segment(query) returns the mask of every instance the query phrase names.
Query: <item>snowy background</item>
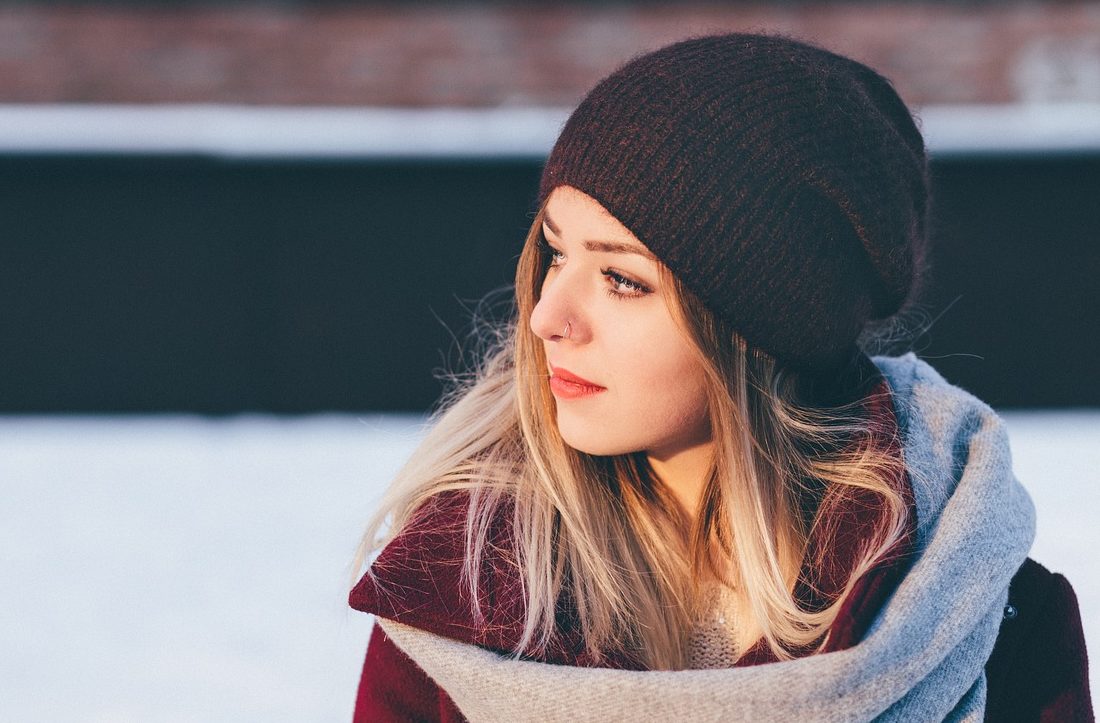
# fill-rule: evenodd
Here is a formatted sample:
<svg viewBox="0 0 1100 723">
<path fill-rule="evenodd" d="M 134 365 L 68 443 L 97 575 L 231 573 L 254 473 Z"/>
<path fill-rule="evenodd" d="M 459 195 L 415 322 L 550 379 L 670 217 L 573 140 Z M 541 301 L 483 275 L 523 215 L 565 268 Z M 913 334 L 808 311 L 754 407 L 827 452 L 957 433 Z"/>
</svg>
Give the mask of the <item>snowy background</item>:
<svg viewBox="0 0 1100 723">
<path fill-rule="evenodd" d="M 414 416 L 331 416 L 305 417 L 0 417 L 0 674 L 0 721 L 349 721 L 371 620 L 346 607 L 351 561 L 363 523 L 383 486 L 418 442 L 423 420 Z M 1039 535 L 1032 556 L 1069 577 L 1078 593 L 1091 651 L 1100 656 L 1100 575 L 1093 559 L 1100 535 L 1094 523 L 1100 485 L 1100 411 L 1007 413 L 1017 476 L 1029 487 L 1039 511 Z M 1100 683 L 1094 665 L 1092 687 Z"/>
</svg>

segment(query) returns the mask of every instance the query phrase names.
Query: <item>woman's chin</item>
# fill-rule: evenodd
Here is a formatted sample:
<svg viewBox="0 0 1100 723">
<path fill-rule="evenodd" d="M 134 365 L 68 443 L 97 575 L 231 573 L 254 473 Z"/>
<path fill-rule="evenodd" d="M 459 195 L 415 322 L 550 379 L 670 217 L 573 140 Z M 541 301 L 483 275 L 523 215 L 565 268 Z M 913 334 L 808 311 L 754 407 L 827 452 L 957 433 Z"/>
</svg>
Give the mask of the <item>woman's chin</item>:
<svg viewBox="0 0 1100 723">
<path fill-rule="evenodd" d="M 568 427 L 559 426 L 559 432 L 565 444 L 577 451 L 594 456 L 610 456 L 630 453 L 640 450 L 640 446 L 630 444 L 628 440 L 608 435 L 608 429 L 575 429 Z"/>
</svg>

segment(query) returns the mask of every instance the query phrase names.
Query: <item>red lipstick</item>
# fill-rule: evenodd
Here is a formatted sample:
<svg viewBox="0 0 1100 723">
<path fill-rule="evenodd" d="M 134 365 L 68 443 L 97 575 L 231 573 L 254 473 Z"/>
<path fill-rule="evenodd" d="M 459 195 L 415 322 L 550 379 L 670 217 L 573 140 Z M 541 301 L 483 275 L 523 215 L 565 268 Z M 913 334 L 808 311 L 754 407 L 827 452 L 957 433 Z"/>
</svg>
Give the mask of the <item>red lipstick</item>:
<svg viewBox="0 0 1100 723">
<path fill-rule="evenodd" d="M 551 365 L 552 375 L 550 379 L 550 387 L 555 396 L 561 399 L 572 399 L 594 395 L 606 390 L 606 388 L 582 378 L 562 368 Z"/>
</svg>

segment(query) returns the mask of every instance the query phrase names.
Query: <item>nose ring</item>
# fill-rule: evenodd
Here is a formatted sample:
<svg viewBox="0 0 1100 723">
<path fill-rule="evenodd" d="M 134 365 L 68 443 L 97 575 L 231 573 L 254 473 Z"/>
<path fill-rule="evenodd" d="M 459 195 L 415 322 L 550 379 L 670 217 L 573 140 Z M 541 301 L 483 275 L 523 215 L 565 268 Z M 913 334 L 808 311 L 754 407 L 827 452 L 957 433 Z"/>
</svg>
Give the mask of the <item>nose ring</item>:
<svg viewBox="0 0 1100 723">
<path fill-rule="evenodd" d="M 563 333 L 563 339 L 569 339 L 571 332 L 571 322 L 568 320 Z"/>
</svg>

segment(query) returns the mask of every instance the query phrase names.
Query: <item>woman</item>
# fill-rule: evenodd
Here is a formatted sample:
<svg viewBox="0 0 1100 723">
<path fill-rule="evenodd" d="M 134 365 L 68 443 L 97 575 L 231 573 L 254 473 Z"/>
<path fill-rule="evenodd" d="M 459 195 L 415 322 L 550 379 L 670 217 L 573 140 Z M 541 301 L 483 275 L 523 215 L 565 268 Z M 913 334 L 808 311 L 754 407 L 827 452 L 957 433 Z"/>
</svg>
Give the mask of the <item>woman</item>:
<svg viewBox="0 0 1100 723">
<path fill-rule="evenodd" d="M 537 214 L 517 266 L 515 318 L 470 384 L 452 395 L 419 449 L 397 477 L 364 539 L 363 556 L 382 550 L 351 593 L 352 606 L 378 616 L 360 683 L 356 720 L 937 719 L 1091 717 L 1079 616 L 1069 583 L 1025 559 L 1033 536 L 1033 508 L 1011 472 L 1004 426 L 986 405 L 947 383 L 915 356 L 869 358 L 863 349 L 913 308 L 925 270 L 926 156 L 920 132 L 888 81 L 857 62 L 783 37 L 733 34 L 690 39 L 639 57 L 600 82 L 570 116 L 543 170 Z"/>
</svg>

